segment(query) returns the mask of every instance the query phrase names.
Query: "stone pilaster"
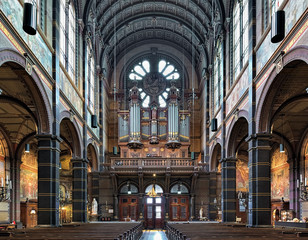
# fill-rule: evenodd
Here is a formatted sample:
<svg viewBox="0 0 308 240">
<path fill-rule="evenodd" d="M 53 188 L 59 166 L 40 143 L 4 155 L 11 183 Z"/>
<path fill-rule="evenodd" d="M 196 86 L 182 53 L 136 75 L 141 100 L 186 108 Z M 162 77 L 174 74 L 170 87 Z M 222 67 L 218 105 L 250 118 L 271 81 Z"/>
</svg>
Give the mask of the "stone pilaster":
<svg viewBox="0 0 308 240">
<path fill-rule="evenodd" d="M 271 225 L 271 192 L 270 151 L 271 150 L 270 143 L 270 139 L 271 135 L 267 134 L 256 134 L 248 137 L 246 140 L 248 143 L 249 147 L 248 151 L 249 155 L 249 196 L 248 207 L 249 211 L 248 216 L 248 225 L 252 227 L 256 227 L 264 225 Z"/>
<path fill-rule="evenodd" d="M 195 217 L 195 195 L 191 195 L 190 198 L 190 220 L 193 220 Z"/>
<path fill-rule="evenodd" d="M 225 222 L 235 222 L 236 218 L 236 159 L 234 158 L 225 158 L 221 160 L 222 170 L 222 200 L 221 198 L 222 204 L 222 221 Z"/>
<path fill-rule="evenodd" d="M 144 195 L 143 193 L 139 193 L 139 202 L 138 206 L 139 210 L 138 208 L 139 212 L 139 220 L 143 220 L 144 218 L 144 204 L 143 199 L 144 201 Z"/>
<path fill-rule="evenodd" d="M 119 206 L 118 196 L 116 195 L 114 195 L 114 220 L 118 220 L 119 218 L 119 211 L 118 204 Z"/>
<path fill-rule="evenodd" d="M 83 159 L 78 159 L 76 158 L 71 160 L 72 161 L 73 169 L 73 201 L 72 199 L 73 205 L 73 222 L 87 222 L 87 160 Z"/>
<path fill-rule="evenodd" d="M 38 225 L 55 226 L 59 226 L 59 170 L 60 148 L 60 143 L 61 139 L 51 135 L 37 135 L 38 143 Z"/>
</svg>

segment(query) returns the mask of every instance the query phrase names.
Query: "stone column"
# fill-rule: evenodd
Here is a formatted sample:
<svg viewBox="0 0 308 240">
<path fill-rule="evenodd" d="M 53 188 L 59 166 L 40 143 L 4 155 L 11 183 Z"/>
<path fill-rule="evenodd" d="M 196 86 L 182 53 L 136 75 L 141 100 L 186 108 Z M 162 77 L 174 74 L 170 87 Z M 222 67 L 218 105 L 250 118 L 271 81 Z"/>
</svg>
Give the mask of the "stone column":
<svg viewBox="0 0 308 240">
<path fill-rule="evenodd" d="M 210 172 L 209 190 L 209 220 L 213 220 L 217 219 L 217 203 L 218 202 L 214 203 L 215 198 L 217 202 L 217 199 L 216 192 L 217 184 L 216 177 L 217 179 L 216 172 Z"/>
<path fill-rule="evenodd" d="M 144 195 L 143 193 L 139 193 L 139 199 L 138 206 L 139 210 L 138 208 L 139 214 L 139 221 L 144 219 L 144 213 L 143 209 L 144 211 L 144 206 L 143 199 Z"/>
<path fill-rule="evenodd" d="M 78 159 L 76 158 L 71 160 L 72 161 L 73 169 L 73 218 L 73 222 L 87 222 L 87 160 L 85 159 Z"/>
<path fill-rule="evenodd" d="M 38 225 L 52 226 L 59 227 L 59 170 L 60 148 L 60 144 L 61 140 L 55 136 L 49 135 L 37 135 L 38 143 Z"/>
<path fill-rule="evenodd" d="M 234 158 L 226 158 L 221 160 L 222 166 L 222 200 L 221 198 L 222 204 L 222 221 L 225 222 L 235 222 L 236 218 L 236 159 Z"/>
<path fill-rule="evenodd" d="M 194 212 L 195 208 L 195 195 L 191 195 L 190 198 L 190 220 L 192 221 L 195 217 L 195 210 Z"/>
<path fill-rule="evenodd" d="M 271 192 L 270 151 L 271 150 L 270 143 L 270 139 L 271 135 L 267 134 L 256 134 L 248 137 L 246 140 L 248 142 L 249 148 L 248 152 L 249 154 L 249 182 L 248 219 L 248 225 L 252 227 L 256 227 L 264 225 L 271 225 Z"/>
<path fill-rule="evenodd" d="M 118 204 L 119 206 L 118 196 L 116 195 L 114 195 L 114 220 L 119 220 L 119 208 Z"/>
<path fill-rule="evenodd" d="M 170 205 L 169 202 L 169 193 L 165 193 L 167 194 L 164 194 L 165 198 L 165 221 L 168 221 L 170 217 L 169 212 Z"/>
</svg>

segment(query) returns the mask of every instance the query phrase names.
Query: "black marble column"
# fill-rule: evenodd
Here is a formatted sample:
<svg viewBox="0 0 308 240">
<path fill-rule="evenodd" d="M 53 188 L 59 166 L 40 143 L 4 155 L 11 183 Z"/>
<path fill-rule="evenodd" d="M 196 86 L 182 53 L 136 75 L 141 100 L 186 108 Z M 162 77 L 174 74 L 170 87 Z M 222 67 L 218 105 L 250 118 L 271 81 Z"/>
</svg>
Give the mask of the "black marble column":
<svg viewBox="0 0 308 240">
<path fill-rule="evenodd" d="M 73 169 L 73 218 L 73 222 L 87 222 L 87 160 L 83 159 L 75 159 L 77 158 L 70 160 L 72 161 Z"/>
<path fill-rule="evenodd" d="M 217 218 L 217 212 L 216 203 L 215 205 L 214 200 L 215 198 L 217 202 L 216 190 L 217 188 L 217 176 L 216 172 L 210 172 L 209 190 L 209 219 L 212 220 L 216 220 Z"/>
<path fill-rule="evenodd" d="M 60 145 L 61 139 L 51 135 L 37 135 L 38 143 L 38 225 L 55 226 L 59 226 L 59 169 L 60 149 Z"/>
<path fill-rule="evenodd" d="M 248 217 L 248 225 L 252 227 L 256 227 L 264 225 L 271 225 L 271 192 L 270 151 L 271 150 L 270 143 L 270 139 L 271 135 L 265 134 L 254 134 L 256 135 L 249 136 L 246 140 L 249 146 L 249 165 L 248 163 L 249 171 L 249 197 L 248 206 L 249 210 Z"/>
<path fill-rule="evenodd" d="M 225 222 L 235 222 L 236 218 L 236 159 L 234 158 L 225 158 L 221 160 L 222 168 L 222 200 L 221 198 L 222 204 L 222 221 Z"/>
</svg>

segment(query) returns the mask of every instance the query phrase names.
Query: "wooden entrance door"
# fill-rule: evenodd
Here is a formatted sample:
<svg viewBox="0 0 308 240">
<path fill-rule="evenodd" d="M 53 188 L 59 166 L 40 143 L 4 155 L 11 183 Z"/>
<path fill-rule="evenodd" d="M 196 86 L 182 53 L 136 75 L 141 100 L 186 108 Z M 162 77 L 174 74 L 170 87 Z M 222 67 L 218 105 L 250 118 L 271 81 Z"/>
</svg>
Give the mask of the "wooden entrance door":
<svg viewBox="0 0 308 240">
<path fill-rule="evenodd" d="M 170 220 L 173 221 L 188 221 L 189 217 L 189 197 L 187 196 L 174 196 L 170 197 Z"/>
<path fill-rule="evenodd" d="M 163 197 L 154 197 L 156 198 L 149 197 L 145 197 L 145 210 L 144 208 L 145 216 L 145 228 L 150 229 L 162 229 L 164 226 L 164 214 L 165 216 L 164 207 L 164 201 Z"/>
<path fill-rule="evenodd" d="M 136 220 L 137 222 L 139 214 L 138 213 L 138 196 L 120 196 L 119 208 L 120 212 L 119 216 L 121 221 L 125 221 Z"/>
</svg>

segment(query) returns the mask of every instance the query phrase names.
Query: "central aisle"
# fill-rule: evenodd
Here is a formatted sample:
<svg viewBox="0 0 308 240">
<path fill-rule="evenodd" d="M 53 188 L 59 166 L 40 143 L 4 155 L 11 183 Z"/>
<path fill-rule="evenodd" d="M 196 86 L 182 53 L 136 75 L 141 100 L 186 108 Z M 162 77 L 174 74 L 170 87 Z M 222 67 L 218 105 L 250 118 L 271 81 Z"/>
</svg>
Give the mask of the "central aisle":
<svg viewBox="0 0 308 240">
<path fill-rule="evenodd" d="M 164 231 L 160 230 L 145 230 L 144 229 L 143 234 L 140 239 L 141 240 L 167 240 L 168 238 L 166 236 Z"/>
</svg>

